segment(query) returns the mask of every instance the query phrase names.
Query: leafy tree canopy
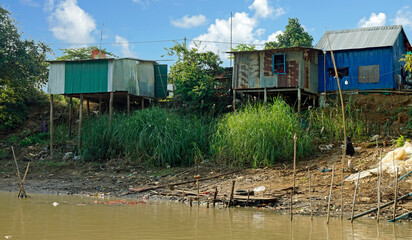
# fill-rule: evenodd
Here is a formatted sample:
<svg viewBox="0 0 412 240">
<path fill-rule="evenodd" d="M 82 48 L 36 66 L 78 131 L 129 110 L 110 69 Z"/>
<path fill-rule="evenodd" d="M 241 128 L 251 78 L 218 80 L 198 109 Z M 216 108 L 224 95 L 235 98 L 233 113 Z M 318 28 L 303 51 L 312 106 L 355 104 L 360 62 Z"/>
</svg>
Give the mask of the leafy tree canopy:
<svg viewBox="0 0 412 240">
<path fill-rule="evenodd" d="M 36 43 L 32 40 L 23 39 L 19 31 L 15 21 L 11 16 L 9 12 L 0 6 L 0 128 L 9 128 L 24 121 L 27 106 L 39 92 L 39 88 L 47 82 L 48 75 L 46 59 L 46 54 L 52 50 L 45 44 L 41 42 Z"/>
<path fill-rule="evenodd" d="M 77 48 L 59 49 L 63 52 L 63 56 L 57 58 L 56 60 L 79 60 L 92 59 L 92 51 L 94 50 L 98 50 L 100 49 L 96 46 L 91 46 L 87 47 Z M 114 54 L 110 52 L 106 51 L 106 49 L 103 49 L 100 51 L 106 55 L 106 57 L 115 57 L 113 58 L 119 57 Z"/>
<path fill-rule="evenodd" d="M 404 57 L 399 60 L 403 62 L 406 64 L 404 66 L 406 71 L 412 72 L 412 54 L 407 54 L 403 56 Z"/>
<path fill-rule="evenodd" d="M 252 51 L 256 50 L 256 46 L 253 44 L 240 44 L 236 46 L 237 47 L 231 49 L 232 52 L 245 51 Z"/>
<path fill-rule="evenodd" d="M 182 102 L 183 107 L 187 110 L 192 112 L 194 111 L 203 113 L 215 110 L 220 107 L 219 104 L 224 104 L 224 101 L 219 101 L 223 96 L 227 96 L 227 93 L 221 93 L 218 87 L 219 83 L 214 77 L 221 73 L 223 69 L 221 66 L 222 62 L 218 55 L 210 51 L 206 52 L 200 52 L 197 47 L 197 46 L 188 50 L 183 44 L 177 43 L 173 47 L 165 49 L 168 56 L 175 56 L 178 58 L 174 65 L 170 68 L 169 79 L 171 79 L 175 85 L 175 95 L 178 100 Z"/>
<path fill-rule="evenodd" d="M 292 47 L 312 47 L 313 37 L 307 32 L 305 30 L 299 22 L 298 18 L 289 18 L 288 23 L 285 28 L 286 28 L 285 32 L 277 36 L 277 41 L 265 42 L 265 49 L 285 48 Z"/>
</svg>

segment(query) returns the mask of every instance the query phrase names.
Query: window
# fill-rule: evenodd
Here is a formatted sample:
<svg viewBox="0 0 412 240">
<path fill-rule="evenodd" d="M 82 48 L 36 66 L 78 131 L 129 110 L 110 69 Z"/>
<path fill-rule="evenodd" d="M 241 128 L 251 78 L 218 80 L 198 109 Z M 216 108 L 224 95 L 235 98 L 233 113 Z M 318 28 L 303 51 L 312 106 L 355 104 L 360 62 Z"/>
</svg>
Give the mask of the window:
<svg viewBox="0 0 412 240">
<path fill-rule="evenodd" d="M 273 57 L 273 73 L 276 74 L 285 74 L 286 72 L 286 67 L 285 54 L 274 54 Z"/>
<path fill-rule="evenodd" d="M 359 66 L 358 69 L 358 82 L 361 83 L 379 83 L 379 65 L 369 65 L 367 66 Z"/>
</svg>

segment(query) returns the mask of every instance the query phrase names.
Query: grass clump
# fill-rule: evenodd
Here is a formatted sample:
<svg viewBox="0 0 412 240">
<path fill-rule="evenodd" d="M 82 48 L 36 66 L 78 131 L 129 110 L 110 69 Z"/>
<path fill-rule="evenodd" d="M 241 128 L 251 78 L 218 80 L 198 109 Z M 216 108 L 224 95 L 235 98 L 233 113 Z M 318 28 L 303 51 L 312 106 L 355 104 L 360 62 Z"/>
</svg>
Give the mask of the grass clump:
<svg viewBox="0 0 412 240">
<path fill-rule="evenodd" d="M 124 157 L 139 161 L 150 166 L 188 166 L 193 164 L 194 156 L 198 154 L 195 148 L 199 148 L 202 153 L 207 154 L 209 149 L 208 136 L 208 127 L 202 124 L 200 120 L 194 117 L 184 116 L 178 115 L 167 110 L 158 108 L 152 108 L 133 112 L 131 116 L 123 115 L 118 115 L 113 118 L 110 128 L 108 116 L 91 120 L 85 123 L 83 133 L 83 155 L 85 160 L 90 161 L 103 161 L 119 157 Z"/>
<path fill-rule="evenodd" d="M 298 114 L 286 103 L 281 98 L 275 98 L 272 104 L 265 105 L 247 106 L 243 109 L 233 113 L 227 114 L 218 124 L 214 138 L 211 144 L 211 149 L 219 163 L 231 166 L 248 166 L 257 167 L 268 166 L 293 159 L 294 145 L 293 135 L 296 133 L 298 137 L 297 156 L 300 157 L 310 154 L 312 151 L 311 141 L 309 135 L 301 128 Z"/>
</svg>

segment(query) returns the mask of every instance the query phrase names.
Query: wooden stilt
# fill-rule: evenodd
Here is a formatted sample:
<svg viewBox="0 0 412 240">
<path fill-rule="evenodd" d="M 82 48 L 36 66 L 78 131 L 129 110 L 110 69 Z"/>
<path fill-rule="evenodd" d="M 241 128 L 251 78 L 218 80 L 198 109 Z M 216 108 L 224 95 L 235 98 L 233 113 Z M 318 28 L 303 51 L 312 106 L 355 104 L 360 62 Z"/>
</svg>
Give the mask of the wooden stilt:
<svg viewBox="0 0 412 240">
<path fill-rule="evenodd" d="M 53 118 L 53 94 L 50 94 L 50 124 L 49 128 L 50 132 L 50 156 L 53 158 L 53 129 L 54 131 L 53 126 L 53 121 L 54 123 Z"/>
<path fill-rule="evenodd" d="M 250 194 L 250 190 L 248 189 L 247 195 L 247 199 L 246 206 L 250 205 L 249 204 Z"/>
<path fill-rule="evenodd" d="M 230 197 L 228 205 L 229 208 L 232 204 L 233 199 L 235 184 L 235 180 L 233 180 L 232 183 L 232 185 Z"/>
<path fill-rule="evenodd" d="M 81 156 L 82 137 L 82 129 L 83 111 L 83 95 L 81 92 L 80 96 L 79 113 L 79 118 L 78 135 L 78 156 Z"/>
<path fill-rule="evenodd" d="M 99 114 L 98 112 L 99 116 L 100 118 L 102 114 L 102 97 L 99 93 Z"/>
<path fill-rule="evenodd" d="M 90 106 L 89 99 L 87 99 L 87 117 L 89 121 L 90 119 Z"/>
<path fill-rule="evenodd" d="M 200 199 L 199 184 L 199 180 L 200 179 L 196 178 L 197 193 L 198 206 L 199 204 L 200 206 Z"/>
<path fill-rule="evenodd" d="M 142 98 L 141 101 L 141 109 L 143 110 L 145 106 L 144 105 L 144 98 Z"/>
<path fill-rule="evenodd" d="M 127 114 L 130 115 L 130 96 L 131 95 L 127 94 Z"/>
<path fill-rule="evenodd" d="M 293 189 L 290 194 L 290 216 L 291 216 L 290 220 L 293 221 Z"/>
<path fill-rule="evenodd" d="M 70 95 L 69 100 L 69 116 L 68 125 L 69 139 L 73 138 L 72 137 L 72 115 L 73 110 L 72 107 L 73 109 L 72 102 L 72 98 Z"/>
<path fill-rule="evenodd" d="M 110 122 L 111 122 L 113 114 L 113 104 L 114 96 L 114 92 L 110 92 L 109 108 L 109 118 Z"/>
<path fill-rule="evenodd" d="M 295 132 L 294 137 L 294 152 L 293 169 L 293 194 L 295 193 L 296 181 L 296 164 L 297 148 L 297 135 Z"/>
<path fill-rule="evenodd" d="M 237 90 L 233 89 L 233 102 L 232 103 L 233 107 L 233 111 L 236 111 L 236 91 Z"/>
<path fill-rule="evenodd" d="M 354 194 L 352 206 L 351 219 L 351 223 L 353 222 L 354 216 L 354 212 L 356 200 L 357 192 L 359 186 L 359 182 L 360 176 L 361 171 L 359 171 L 357 180 Z"/>
<path fill-rule="evenodd" d="M 313 96 L 312 99 L 312 107 L 314 108 L 316 104 L 316 96 Z"/>
<path fill-rule="evenodd" d="M 331 182 L 329 196 L 328 200 L 327 215 L 327 224 L 329 223 L 330 213 L 330 207 L 332 195 L 333 188 L 334 176 L 335 165 L 333 165 L 332 169 L 332 173 Z"/>
<path fill-rule="evenodd" d="M 378 159 L 380 159 L 378 166 L 378 179 L 377 194 L 378 194 L 377 198 L 378 204 L 377 202 L 378 207 L 377 214 L 377 222 L 379 222 L 380 218 L 380 213 L 381 195 L 381 185 L 382 167 L 382 162 L 381 153 L 379 153 L 379 155 Z"/>
<path fill-rule="evenodd" d="M 393 220 L 397 219 L 396 218 L 396 213 L 397 203 L 398 187 L 398 167 L 396 168 L 395 179 L 396 177 L 395 191 L 394 195 L 395 195 L 394 203 L 393 214 Z"/>
<path fill-rule="evenodd" d="M 308 188 L 309 192 L 308 190 L 309 194 L 310 206 L 311 216 L 311 220 L 313 220 L 313 208 L 312 204 L 311 191 L 311 178 L 310 169 L 308 169 L 308 180 L 309 190 Z"/>
<path fill-rule="evenodd" d="M 297 105 L 298 112 L 300 115 L 301 109 L 301 90 L 299 87 L 297 91 L 298 107 Z"/>
<path fill-rule="evenodd" d="M 267 88 L 264 88 L 264 103 L 268 102 L 267 101 Z"/>
</svg>

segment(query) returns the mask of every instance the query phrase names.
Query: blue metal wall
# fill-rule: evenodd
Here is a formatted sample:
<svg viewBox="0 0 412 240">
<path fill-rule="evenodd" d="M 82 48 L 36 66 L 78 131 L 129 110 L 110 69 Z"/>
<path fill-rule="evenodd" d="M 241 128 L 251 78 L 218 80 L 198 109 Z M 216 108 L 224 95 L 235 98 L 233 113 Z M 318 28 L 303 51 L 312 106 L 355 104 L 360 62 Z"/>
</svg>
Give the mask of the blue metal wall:
<svg viewBox="0 0 412 240">
<path fill-rule="evenodd" d="M 341 90 L 361 90 L 384 89 L 391 89 L 397 87 L 394 77 L 394 67 L 398 67 L 394 60 L 395 58 L 392 47 L 385 47 L 381 48 L 361 49 L 334 51 L 334 55 L 337 67 L 349 67 L 349 75 L 340 80 Z M 325 75 L 324 71 L 326 71 L 326 91 L 338 90 L 337 80 L 333 77 L 329 77 L 328 68 L 333 68 L 333 65 L 330 53 L 329 51 L 326 55 L 326 66 L 324 69 L 324 55 L 322 54 L 318 56 L 319 84 L 318 83 L 320 93 L 324 91 L 324 87 Z M 358 66 L 379 65 L 380 76 L 379 83 L 358 83 Z M 347 86 L 345 83 L 346 79 L 348 82 Z"/>
</svg>

